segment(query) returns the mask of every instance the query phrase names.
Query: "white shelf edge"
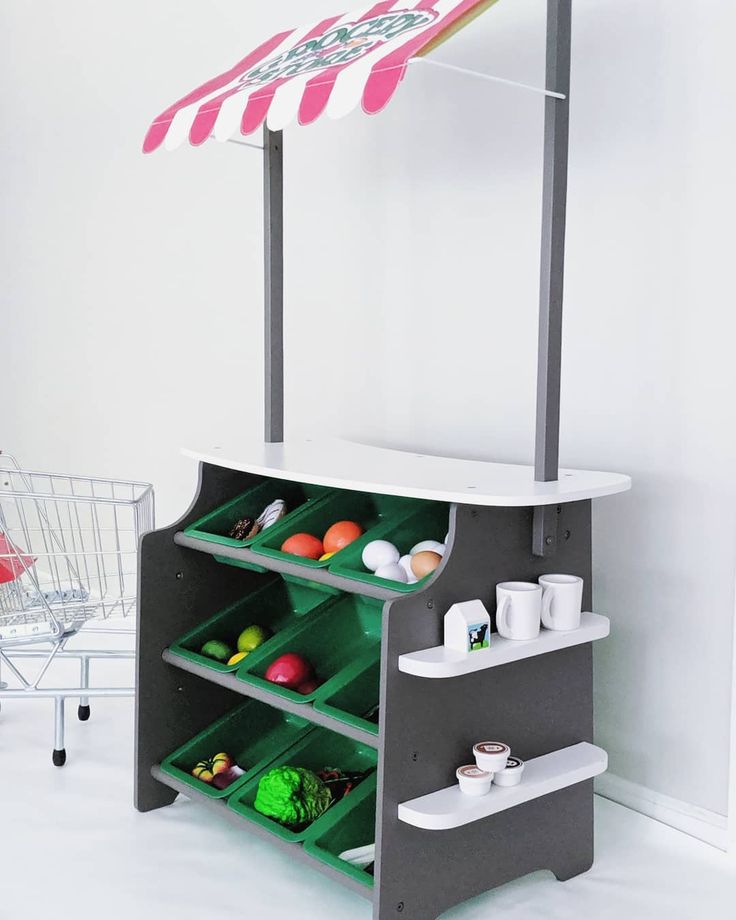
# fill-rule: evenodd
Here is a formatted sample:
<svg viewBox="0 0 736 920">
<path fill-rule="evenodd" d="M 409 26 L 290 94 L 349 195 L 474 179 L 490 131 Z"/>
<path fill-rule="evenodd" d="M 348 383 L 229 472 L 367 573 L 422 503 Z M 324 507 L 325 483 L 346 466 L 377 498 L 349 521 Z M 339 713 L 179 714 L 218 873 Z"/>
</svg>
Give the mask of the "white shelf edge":
<svg viewBox="0 0 736 920">
<path fill-rule="evenodd" d="M 395 450 L 336 439 L 293 441 L 270 443 L 244 435 L 231 435 L 228 443 L 200 448 L 183 448 L 184 455 L 202 462 L 244 472 L 338 488 L 481 506 L 526 507 L 586 500 L 624 492 L 631 488 L 631 477 L 617 473 L 581 470 L 560 469 L 558 481 L 536 482 L 533 466 L 434 456 L 406 450 Z"/>
<path fill-rule="evenodd" d="M 606 771 L 608 763 L 607 752 L 592 744 L 583 742 L 525 762 L 526 763 L 521 783 L 514 787 L 492 786 L 490 794 L 480 797 L 472 797 L 461 793 L 458 784 L 398 805 L 398 818 L 403 822 L 424 830 L 448 830 L 469 824 L 592 778 Z"/>
<path fill-rule="evenodd" d="M 537 639 L 526 641 L 508 640 L 492 632 L 489 648 L 465 654 L 440 646 L 399 656 L 399 670 L 404 673 L 419 677 L 434 679 L 452 678 L 586 643 L 607 637 L 610 632 L 610 622 L 607 617 L 586 611 L 582 616 L 580 628 L 570 631 L 557 631 L 542 629 Z"/>
</svg>

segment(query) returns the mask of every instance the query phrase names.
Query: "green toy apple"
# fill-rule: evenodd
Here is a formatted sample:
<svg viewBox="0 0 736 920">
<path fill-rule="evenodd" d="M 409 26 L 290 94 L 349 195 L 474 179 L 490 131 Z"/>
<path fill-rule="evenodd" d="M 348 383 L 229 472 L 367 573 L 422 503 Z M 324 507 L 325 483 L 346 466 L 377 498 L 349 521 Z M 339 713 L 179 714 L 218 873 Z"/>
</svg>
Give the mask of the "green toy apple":
<svg viewBox="0 0 736 920">
<path fill-rule="evenodd" d="M 214 639 L 208 641 L 202 646 L 201 651 L 202 655 L 223 663 L 228 661 L 232 654 L 232 650 L 226 643 L 219 640 Z"/>
<path fill-rule="evenodd" d="M 237 642 L 237 647 L 239 652 L 251 652 L 263 644 L 270 636 L 270 631 L 264 627 L 256 624 L 249 626 L 240 633 Z"/>
</svg>

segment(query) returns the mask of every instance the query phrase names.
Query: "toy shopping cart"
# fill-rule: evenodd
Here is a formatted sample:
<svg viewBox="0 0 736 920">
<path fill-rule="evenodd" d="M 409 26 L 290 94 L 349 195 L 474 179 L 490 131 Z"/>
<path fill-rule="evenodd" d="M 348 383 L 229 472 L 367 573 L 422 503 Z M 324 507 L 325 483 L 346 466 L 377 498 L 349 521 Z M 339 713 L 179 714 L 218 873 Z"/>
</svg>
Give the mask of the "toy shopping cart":
<svg viewBox="0 0 736 920">
<path fill-rule="evenodd" d="M 79 698 L 78 719 L 89 720 L 91 697 L 133 696 L 133 687 L 90 687 L 90 661 L 104 659 L 134 659 L 134 649 L 67 649 L 68 642 L 86 625 L 85 633 L 98 632 L 134 634 L 137 587 L 137 554 L 140 535 L 154 527 L 154 496 L 151 484 L 22 470 L 12 456 L 0 453 L 0 676 L 4 665 L 21 686 L 12 689 L 0 681 L 0 700 L 51 698 L 55 699 L 55 740 L 52 763 L 60 767 L 67 761 L 64 743 L 64 708 L 67 697 Z M 66 688 L 40 686 L 52 661 L 76 658 L 80 667 L 79 686 Z M 121 620 L 119 630 L 102 621 Z"/>
</svg>

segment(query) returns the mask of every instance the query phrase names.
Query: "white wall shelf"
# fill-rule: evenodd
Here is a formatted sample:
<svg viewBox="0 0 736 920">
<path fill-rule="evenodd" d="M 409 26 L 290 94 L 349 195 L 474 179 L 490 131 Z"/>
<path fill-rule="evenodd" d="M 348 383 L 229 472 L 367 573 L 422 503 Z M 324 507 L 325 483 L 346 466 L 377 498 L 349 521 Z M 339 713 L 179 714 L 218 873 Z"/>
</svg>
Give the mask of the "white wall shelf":
<svg viewBox="0 0 736 920">
<path fill-rule="evenodd" d="M 610 621 L 604 616 L 585 611 L 578 629 L 570 631 L 557 631 L 542 629 L 538 638 L 527 641 L 506 639 L 492 632 L 489 648 L 466 654 L 439 646 L 399 656 L 399 670 L 410 675 L 431 679 L 452 678 L 578 645 L 607 637 L 610 631 Z"/>
<path fill-rule="evenodd" d="M 458 784 L 398 805 L 398 816 L 400 821 L 425 830 L 447 830 L 466 825 L 597 776 L 606 771 L 608 760 L 606 752 L 592 744 L 584 742 L 526 762 L 522 782 L 516 787 L 492 786 L 490 794 L 480 797 L 472 797 L 461 793 Z"/>
<path fill-rule="evenodd" d="M 626 491 L 631 488 L 631 478 L 623 474 L 561 469 L 557 481 L 535 482 L 533 466 L 529 466 L 440 457 L 375 447 L 336 439 L 266 443 L 256 438 L 229 436 L 228 441 L 216 446 L 197 449 L 184 449 L 184 454 L 198 460 L 230 469 L 277 478 L 355 490 L 474 505 L 527 507 L 585 500 Z"/>
</svg>

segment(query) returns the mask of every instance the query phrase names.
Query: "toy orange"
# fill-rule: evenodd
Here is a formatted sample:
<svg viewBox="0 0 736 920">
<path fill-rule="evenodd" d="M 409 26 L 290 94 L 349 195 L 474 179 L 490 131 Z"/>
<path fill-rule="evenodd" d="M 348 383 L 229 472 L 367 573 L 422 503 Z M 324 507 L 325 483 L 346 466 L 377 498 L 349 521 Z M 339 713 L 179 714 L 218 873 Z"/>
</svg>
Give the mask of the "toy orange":
<svg viewBox="0 0 736 920">
<path fill-rule="evenodd" d="M 281 551 L 293 555 L 317 560 L 323 555 L 324 551 L 322 541 L 310 534 L 304 533 L 297 533 L 285 540 L 281 547 Z"/>
<path fill-rule="evenodd" d="M 325 552 L 336 553 L 351 543 L 363 534 L 363 528 L 358 524 L 352 521 L 341 521 L 332 525 L 325 534 L 323 542 Z"/>
</svg>

